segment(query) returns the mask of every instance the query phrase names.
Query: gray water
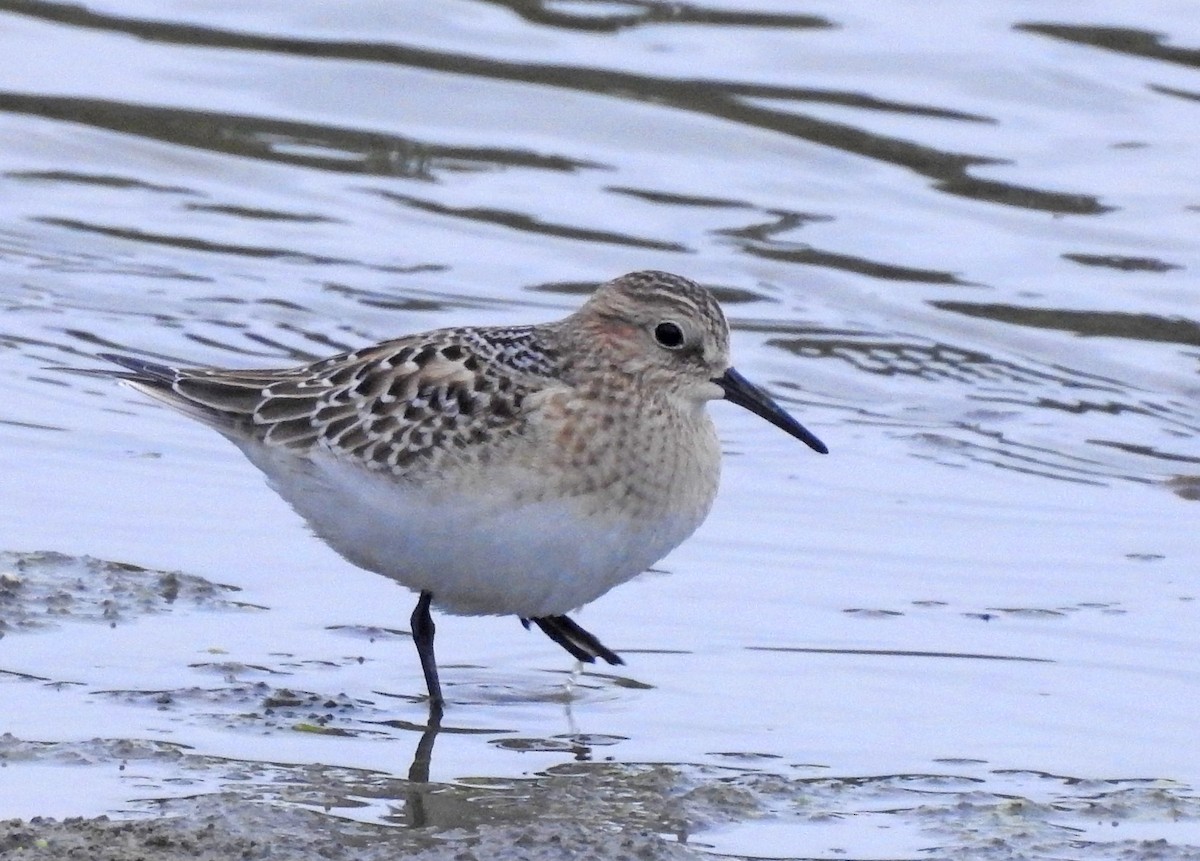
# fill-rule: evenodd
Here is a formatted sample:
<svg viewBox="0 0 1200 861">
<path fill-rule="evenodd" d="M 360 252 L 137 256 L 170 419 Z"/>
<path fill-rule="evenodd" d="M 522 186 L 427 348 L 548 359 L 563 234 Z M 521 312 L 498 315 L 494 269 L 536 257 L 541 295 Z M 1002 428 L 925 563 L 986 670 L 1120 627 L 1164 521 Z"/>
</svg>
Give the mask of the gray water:
<svg viewBox="0 0 1200 861">
<path fill-rule="evenodd" d="M 572 679 L 569 658 L 510 619 L 439 618 L 439 652 L 452 709 L 425 765 L 432 784 L 535 779 L 577 761 L 670 765 L 704 785 L 730 774 L 782 781 L 780 794 L 747 785 L 754 809 L 704 819 L 689 842 L 731 856 L 818 858 L 965 857 L 966 831 L 995 851 L 1037 833 L 1022 857 L 1113 857 L 1198 848 L 1200 584 L 1200 142 L 1200 19 L 1193 3 L 498 2 L 52 3 L 0 1 L 0 544 L 1 551 L 0 730 L 11 757 L 0 779 L 0 816 L 149 815 L 164 798 L 236 788 L 238 777 L 163 760 L 132 774 L 114 768 L 113 744 L 184 746 L 191 755 L 247 764 L 320 764 L 407 778 L 421 740 L 423 684 L 406 630 L 413 597 L 325 549 L 222 438 L 104 381 L 62 374 L 105 348 L 195 364 L 272 367 L 428 327 L 549 320 L 572 310 L 595 283 L 636 268 L 670 269 L 715 287 L 734 326 L 734 360 L 831 446 L 824 458 L 733 407 L 713 405 L 727 455 L 721 497 L 701 532 L 648 574 L 586 608 L 578 618 L 629 662 Z M 404 802 L 327 806 L 329 815 L 389 822 Z M 183 599 L 164 600 L 160 577 L 126 564 L 198 578 Z M 475 827 L 461 810 L 446 826 Z M 936 795 L 935 814 L 911 801 Z"/>
</svg>

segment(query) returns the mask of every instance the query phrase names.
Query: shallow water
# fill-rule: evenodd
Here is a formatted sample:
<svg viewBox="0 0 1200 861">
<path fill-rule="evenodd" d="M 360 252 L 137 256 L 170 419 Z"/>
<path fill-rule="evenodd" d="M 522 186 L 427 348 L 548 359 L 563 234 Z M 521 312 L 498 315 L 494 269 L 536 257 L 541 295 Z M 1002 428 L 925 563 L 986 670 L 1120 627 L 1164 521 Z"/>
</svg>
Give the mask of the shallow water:
<svg viewBox="0 0 1200 861">
<path fill-rule="evenodd" d="M 238 786 L 238 777 L 159 759 L 135 782 L 109 767 L 121 757 L 102 746 L 78 768 L 65 744 L 172 744 L 220 761 L 333 766 L 405 778 L 421 755 L 421 678 L 406 630 L 412 597 L 326 550 L 223 439 L 103 381 L 58 373 L 107 348 L 208 365 L 277 365 L 410 331 L 455 324 L 524 322 L 562 316 L 598 281 L 638 268 L 675 270 L 717 288 L 733 323 L 736 365 L 775 394 L 832 448 L 821 458 L 746 413 L 714 404 L 727 455 L 721 498 L 701 532 L 650 573 L 584 609 L 579 618 L 629 663 L 572 677 L 560 649 L 508 619 L 439 618 L 439 649 L 451 708 L 424 766 L 435 785 L 460 788 L 469 779 L 522 780 L 577 761 L 672 764 L 706 787 L 721 768 L 782 780 L 776 796 L 757 785 L 746 811 L 699 814 L 693 846 L 734 856 L 899 858 L 965 851 L 967 829 L 994 848 L 1020 842 L 989 798 L 1022 798 L 1046 826 L 1027 858 L 1195 848 L 1200 626 L 1200 377 L 1199 26 L 1190 3 L 669 4 L 563 2 L 62 4 L 0 3 L 0 551 L 52 551 L 65 557 L 3 557 L 14 579 L 0 608 L 0 728 L 17 751 L 0 783 L 0 816 L 144 814 L 151 799 Z M 897 783 L 942 777 L 941 813 L 888 800 Z M 1086 803 L 1130 787 L 1152 788 L 1104 809 L 1121 827 L 1086 825 Z M 184 573 L 182 591 L 168 601 L 161 576 L 80 557 Z M 803 810 L 817 794 L 836 827 L 817 832 Z M 387 823 L 398 805 L 335 812 Z"/>
</svg>

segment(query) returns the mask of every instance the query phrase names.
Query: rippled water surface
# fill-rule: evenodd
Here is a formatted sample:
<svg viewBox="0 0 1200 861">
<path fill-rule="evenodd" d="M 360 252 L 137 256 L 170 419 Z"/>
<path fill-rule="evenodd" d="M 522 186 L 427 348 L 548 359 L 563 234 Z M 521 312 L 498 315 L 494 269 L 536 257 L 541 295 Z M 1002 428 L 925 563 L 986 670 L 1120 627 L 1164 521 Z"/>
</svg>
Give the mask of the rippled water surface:
<svg viewBox="0 0 1200 861">
<path fill-rule="evenodd" d="M 343 769 L 320 778 L 359 800 L 324 807 L 361 821 L 478 830 L 508 809 L 475 796 L 553 788 L 557 769 L 610 762 L 594 798 L 619 799 L 659 763 L 696 792 L 738 783 L 747 803 L 693 807 L 689 826 L 648 825 L 613 802 L 610 826 L 647 828 L 702 853 L 808 858 L 1019 857 L 1191 857 L 1199 850 L 1200 556 L 1200 20 L 1192 3 L 544 2 L 101 2 L 82 5 L 0 0 L 0 670 L 0 745 L 10 765 L 0 783 L 0 816 L 144 815 L 172 798 L 267 784 L 281 765 Z M 450 704 L 442 733 L 424 733 L 423 686 L 407 629 L 413 597 L 325 549 L 222 438 L 105 381 L 61 373 L 107 348 L 193 364 L 273 367 L 423 328 L 555 319 L 606 278 L 644 267 L 679 272 L 716 288 L 734 325 L 734 358 L 831 446 L 822 458 L 741 410 L 713 405 L 727 455 L 721 497 L 701 532 L 648 574 L 586 608 L 579 618 L 629 662 L 573 678 L 565 654 L 512 619 L 439 618 L 439 652 Z M 440 786 L 442 806 L 379 787 Z"/>
</svg>

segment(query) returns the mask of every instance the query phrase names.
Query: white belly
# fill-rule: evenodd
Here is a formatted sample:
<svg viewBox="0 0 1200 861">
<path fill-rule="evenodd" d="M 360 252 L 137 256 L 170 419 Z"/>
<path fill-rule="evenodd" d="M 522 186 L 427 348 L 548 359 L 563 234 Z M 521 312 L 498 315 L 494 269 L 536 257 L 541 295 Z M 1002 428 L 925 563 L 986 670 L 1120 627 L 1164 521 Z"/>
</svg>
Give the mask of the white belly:
<svg viewBox="0 0 1200 861">
<path fill-rule="evenodd" d="M 387 576 L 413 590 L 431 592 L 438 607 L 463 615 L 511 614 L 532 617 L 561 614 L 580 607 L 650 567 L 689 536 L 705 518 L 712 496 L 692 503 L 689 509 L 648 518 L 630 516 L 593 498 L 553 498 L 515 503 L 510 482 L 496 480 L 473 491 L 439 492 L 357 468 L 332 457 L 320 456 L 313 462 L 278 449 L 266 449 L 250 444 L 241 448 L 270 478 L 272 485 L 332 548 L 356 565 Z"/>
</svg>

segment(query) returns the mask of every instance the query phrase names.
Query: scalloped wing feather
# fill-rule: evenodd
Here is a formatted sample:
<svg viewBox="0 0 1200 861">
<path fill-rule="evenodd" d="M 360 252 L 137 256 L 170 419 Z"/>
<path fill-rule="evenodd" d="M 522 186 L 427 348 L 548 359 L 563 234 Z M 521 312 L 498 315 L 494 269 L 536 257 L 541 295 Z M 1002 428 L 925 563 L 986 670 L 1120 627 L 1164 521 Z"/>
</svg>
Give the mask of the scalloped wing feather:
<svg viewBox="0 0 1200 861">
<path fill-rule="evenodd" d="M 307 367 L 279 370 L 177 369 L 126 356 L 102 355 L 129 371 L 118 375 L 130 386 L 234 439 L 255 439 L 263 444 L 303 451 L 317 447 L 361 461 L 368 468 L 401 474 L 418 464 L 432 466 L 524 421 L 521 405 L 528 395 L 545 386 L 555 367 L 555 357 L 533 345 L 529 326 L 511 328 L 443 330 L 404 338 L 322 360 Z"/>
</svg>

